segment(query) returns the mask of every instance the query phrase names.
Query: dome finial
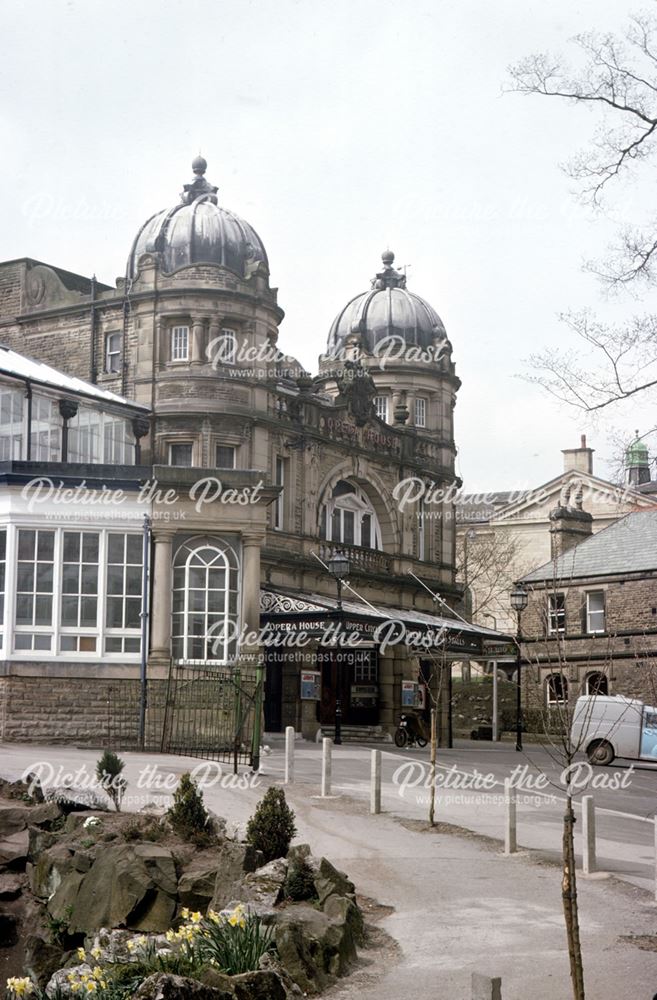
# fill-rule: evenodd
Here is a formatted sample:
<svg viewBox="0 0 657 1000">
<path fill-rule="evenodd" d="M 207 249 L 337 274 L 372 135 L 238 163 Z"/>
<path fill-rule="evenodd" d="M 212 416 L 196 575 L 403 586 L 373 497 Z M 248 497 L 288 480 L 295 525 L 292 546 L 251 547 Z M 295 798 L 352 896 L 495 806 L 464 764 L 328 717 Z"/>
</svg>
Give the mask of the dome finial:
<svg viewBox="0 0 657 1000">
<path fill-rule="evenodd" d="M 192 169 L 194 173 L 194 178 L 191 184 L 184 184 L 181 196 L 181 200 L 183 204 L 190 204 L 198 198 L 202 197 L 217 204 L 217 194 L 218 188 L 208 182 L 204 175 L 207 168 L 207 161 L 199 154 L 192 162 Z"/>
<path fill-rule="evenodd" d="M 195 175 L 199 176 L 203 176 L 207 169 L 207 162 L 203 156 L 199 154 L 192 162 L 192 169 Z"/>
<path fill-rule="evenodd" d="M 383 265 L 383 270 L 377 273 L 374 279 L 372 279 L 372 287 L 379 290 L 385 288 L 405 288 L 406 284 L 406 276 L 392 266 L 395 259 L 395 255 L 389 248 L 382 253 L 381 258 Z"/>
</svg>

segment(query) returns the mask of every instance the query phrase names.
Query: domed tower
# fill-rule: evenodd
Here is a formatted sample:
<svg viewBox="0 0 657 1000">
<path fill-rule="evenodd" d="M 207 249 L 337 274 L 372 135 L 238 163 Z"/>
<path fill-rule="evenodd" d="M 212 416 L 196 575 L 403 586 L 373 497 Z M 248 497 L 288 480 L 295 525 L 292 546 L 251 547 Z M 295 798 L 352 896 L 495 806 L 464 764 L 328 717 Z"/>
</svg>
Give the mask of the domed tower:
<svg viewBox="0 0 657 1000">
<path fill-rule="evenodd" d="M 191 162 L 195 180 L 184 185 L 179 204 L 169 209 L 162 210 L 152 216 L 141 226 L 133 243 L 128 260 L 127 271 L 128 280 L 134 279 L 137 273 L 137 263 L 142 254 L 158 253 L 163 272 L 171 274 L 182 268 L 197 264 L 215 264 L 232 272 L 241 279 L 256 272 L 269 275 L 267 255 L 262 241 L 251 225 L 218 203 L 217 188 L 206 180 L 207 161 L 200 155 Z"/>
<path fill-rule="evenodd" d="M 124 287 L 129 379 L 134 396 L 154 406 L 155 418 L 151 454 L 153 462 L 210 467 L 233 456 L 237 468 L 256 468 L 258 446 L 246 415 L 265 406 L 262 390 L 267 382 L 275 380 L 280 353 L 276 347 L 279 325 L 284 315 L 277 302 L 277 289 L 270 288 L 268 258 L 263 242 L 252 225 L 219 204 L 218 189 L 205 178 L 207 163 L 201 155 L 192 162 L 193 179 L 184 186 L 178 203 L 151 216 L 138 230 L 128 257 Z M 233 418 L 228 424 L 224 418 L 229 412 Z"/>
<path fill-rule="evenodd" d="M 326 392 L 337 396 L 338 388 L 335 376 L 345 361 L 359 361 L 372 377 L 376 388 L 375 413 L 385 423 L 412 428 L 421 433 L 441 437 L 453 447 L 452 410 L 459 383 L 451 358 L 452 348 L 442 320 L 430 304 L 407 288 L 406 276 L 393 266 L 394 254 L 388 250 L 382 254 L 383 267 L 371 281 L 371 288 L 350 300 L 335 318 L 330 329 L 326 354 L 319 357 L 320 382 Z"/>
<path fill-rule="evenodd" d="M 636 438 L 626 451 L 625 462 L 628 483 L 633 486 L 639 486 L 651 482 L 650 464 L 648 448 L 640 439 L 638 430 L 635 430 Z"/>
</svg>

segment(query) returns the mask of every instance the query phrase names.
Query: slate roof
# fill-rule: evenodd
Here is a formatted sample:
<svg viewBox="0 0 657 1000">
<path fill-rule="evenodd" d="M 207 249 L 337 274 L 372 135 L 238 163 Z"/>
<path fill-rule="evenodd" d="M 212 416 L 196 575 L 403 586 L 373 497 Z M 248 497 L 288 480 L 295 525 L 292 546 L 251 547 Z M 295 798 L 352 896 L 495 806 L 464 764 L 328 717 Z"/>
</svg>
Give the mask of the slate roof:
<svg viewBox="0 0 657 1000">
<path fill-rule="evenodd" d="M 647 510 L 629 514 L 570 549 L 557 559 L 549 562 L 521 578 L 527 583 L 554 580 L 563 581 L 578 578 L 613 575 L 622 575 L 645 571 L 657 570 L 657 510 Z"/>
</svg>

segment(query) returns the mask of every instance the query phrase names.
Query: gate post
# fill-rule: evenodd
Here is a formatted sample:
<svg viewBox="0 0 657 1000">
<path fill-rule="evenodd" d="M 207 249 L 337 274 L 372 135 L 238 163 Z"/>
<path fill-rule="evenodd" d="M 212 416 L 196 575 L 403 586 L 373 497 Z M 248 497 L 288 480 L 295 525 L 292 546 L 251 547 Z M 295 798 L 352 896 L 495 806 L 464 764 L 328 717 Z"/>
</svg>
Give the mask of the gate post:
<svg viewBox="0 0 657 1000">
<path fill-rule="evenodd" d="M 260 751 L 262 704 L 263 697 L 264 675 L 264 665 L 262 657 L 258 662 L 256 670 L 256 685 L 254 710 L 255 712 L 251 759 L 251 767 L 254 772 L 259 771 L 260 763 Z"/>
<path fill-rule="evenodd" d="M 294 751 L 295 731 L 293 727 L 287 726 L 285 732 L 285 762 L 284 783 L 287 784 L 293 783 L 294 779 Z"/>
</svg>

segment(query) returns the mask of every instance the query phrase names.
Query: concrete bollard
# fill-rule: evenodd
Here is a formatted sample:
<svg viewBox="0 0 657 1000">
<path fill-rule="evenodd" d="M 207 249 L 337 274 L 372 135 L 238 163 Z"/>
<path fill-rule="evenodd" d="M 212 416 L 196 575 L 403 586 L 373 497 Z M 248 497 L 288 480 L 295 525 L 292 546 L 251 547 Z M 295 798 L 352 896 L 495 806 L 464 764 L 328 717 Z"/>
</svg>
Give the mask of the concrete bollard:
<svg viewBox="0 0 657 1000">
<path fill-rule="evenodd" d="M 370 814 L 379 814 L 381 811 L 381 750 L 371 750 L 371 778 L 370 801 Z"/>
<path fill-rule="evenodd" d="M 322 767 L 321 790 L 321 797 L 331 796 L 332 761 L 331 757 L 332 741 L 330 738 L 323 738 L 322 745 Z"/>
<path fill-rule="evenodd" d="M 285 761 L 284 784 L 290 784 L 294 782 L 294 757 L 295 731 L 293 727 L 287 726 L 285 732 Z"/>
<path fill-rule="evenodd" d="M 582 847 L 583 873 L 587 875 L 593 873 L 597 870 L 596 847 L 595 816 L 594 797 L 587 795 L 582 797 L 582 839 L 583 843 Z"/>
<path fill-rule="evenodd" d="M 472 1000 L 502 1000 L 501 985 L 501 977 L 495 977 L 493 978 L 476 973 L 472 973 Z"/>
<path fill-rule="evenodd" d="M 504 785 L 505 789 L 505 824 L 504 853 L 508 855 L 517 852 L 517 824 L 516 801 L 515 791 L 511 785 L 511 779 L 505 779 Z"/>
<path fill-rule="evenodd" d="M 657 902 L 657 815 L 655 815 L 654 820 L 654 835 L 655 857 L 655 899 Z"/>
</svg>

